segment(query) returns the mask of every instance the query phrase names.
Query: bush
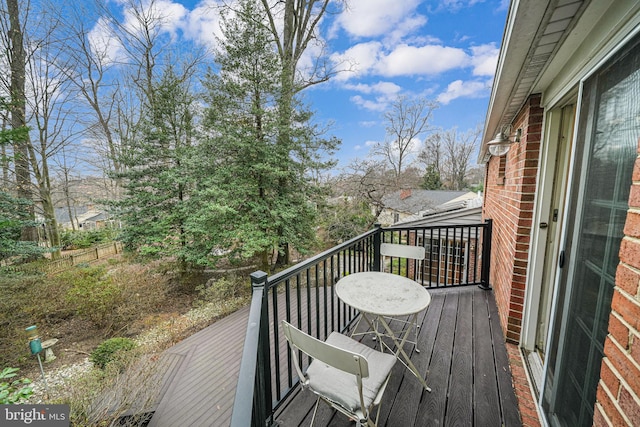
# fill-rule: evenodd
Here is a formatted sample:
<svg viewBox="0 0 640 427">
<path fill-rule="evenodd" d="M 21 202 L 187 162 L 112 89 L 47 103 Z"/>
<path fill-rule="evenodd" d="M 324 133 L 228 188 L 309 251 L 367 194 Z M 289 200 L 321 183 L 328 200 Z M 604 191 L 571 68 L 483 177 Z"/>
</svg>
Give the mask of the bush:
<svg viewBox="0 0 640 427">
<path fill-rule="evenodd" d="M 118 337 L 116 338 L 112 338 L 105 341 L 101 344 L 91 353 L 90 358 L 94 365 L 102 369 L 103 369 L 112 361 L 116 359 L 118 353 L 121 353 L 129 351 L 135 348 L 136 344 L 132 339 Z"/>
<path fill-rule="evenodd" d="M 251 287 L 248 281 L 243 277 L 222 277 L 222 278 L 210 280 L 206 285 L 200 285 L 195 288 L 198 293 L 200 304 L 229 300 L 234 298 L 250 296 L 251 294 Z"/>
<path fill-rule="evenodd" d="M 33 392 L 33 388 L 27 385 L 31 383 L 29 379 L 20 379 L 9 382 L 4 380 L 15 377 L 17 372 L 20 369 L 16 368 L 6 367 L 0 373 L 0 404 L 15 404 L 29 399 Z"/>
<path fill-rule="evenodd" d="M 108 228 L 101 228 L 101 229 L 86 231 L 63 231 L 60 237 L 62 246 L 64 250 L 81 249 L 86 249 L 98 244 L 112 242 L 116 235 L 116 230 Z"/>
<path fill-rule="evenodd" d="M 70 286 L 67 291 L 65 297 L 66 301 L 75 311 L 79 315 L 93 322 L 98 326 L 105 327 L 112 321 L 117 308 L 122 302 L 122 289 L 116 284 L 110 276 L 106 275 L 105 269 L 101 267 L 90 267 L 88 268 L 78 268 L 71 271 L 60 274 L 57 278 L 57 280 L 66 282 Z"/>
</svg>

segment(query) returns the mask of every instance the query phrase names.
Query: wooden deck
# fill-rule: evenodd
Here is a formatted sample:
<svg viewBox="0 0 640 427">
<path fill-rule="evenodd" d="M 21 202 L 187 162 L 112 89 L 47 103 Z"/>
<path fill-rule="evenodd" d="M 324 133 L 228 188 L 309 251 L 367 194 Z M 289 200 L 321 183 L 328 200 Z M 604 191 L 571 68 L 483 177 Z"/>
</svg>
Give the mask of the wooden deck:
<svg viewBox="0 0 640 427">
<path fill-rule="evenodd" d="M 454 289 L 431 290 L 432 302 L 421 318 L 419 341 L 420 353 L 415 352 L 412 345 L 407 345 L 406 349 L 417 368 L 426 375 L 427 382 L 432 389 L 431 393 L 424 391 L 415 377 L 399 363 L 395 367 L 382 404 L 379 426 L 432 426 L 439 425 L 516 426 L 521 425 L 516 399 L 513 391 L 507 354 L 492 292 L 473 287 Z M 149 426 L 229 426 L 248 314 L 248 306 L 197 333 L 168 350 L 167 355 L 181 360 L 166 377 L 170 383 L 162 386 L 166 389 Z M 298 391 L 276 415 L 280 426 L 308 426 L 315 400 L 310 392 Z M 315 426 L 346 426 L 353 425 L 342 415 L 321 403 Z M 373 345 L 368 337 L 363 342 Z"/>
</svg>

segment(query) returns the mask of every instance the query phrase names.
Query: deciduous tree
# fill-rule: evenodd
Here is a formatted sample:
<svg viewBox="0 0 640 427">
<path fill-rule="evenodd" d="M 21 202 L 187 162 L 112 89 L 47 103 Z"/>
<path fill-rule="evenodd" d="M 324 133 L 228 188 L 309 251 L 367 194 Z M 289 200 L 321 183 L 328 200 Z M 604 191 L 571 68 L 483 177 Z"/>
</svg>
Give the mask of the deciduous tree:
<svg viewBox="0 0 640 427">
<path fill-rule="evenodd" d="M 13 130 L 23 129 L 27 127 L 26 114 L 26 99 L 25 90 L 26 66 L 27 58 L 24 43 L 24 32 L 23 23 L 29 8 L 29 2 L 19 4 L 17 0 L 6 0 L 8 24 L 3 18 L 2 22 L 4 37 L 5 50 L 10 68 L 9 92 L 11 111 L 11 126 Z M 25 200 L 32 200 L 32 191 L 28 150 L 30 143 L 29 134 L 22 132 L 13 141 L 13 148 L 15 169 L 16 189 L 18 197 Z M 37 241 L 37 233 L 35 227 L 27 225 L 22 229 L 22 240 L 29 241 Z M 30 219 L 35 220 L 35 213 L 33 204 L 29 204 L 26 208 Z"/>
<path fill-rule="evenodd" d="M 386 123 L 386 134 L 385 141 L 374 146 L 372 153 L 384 159 L 394 172 L 397 187 L 399 177 L 415 157 L 420 142 L 419 138 L 430 130 L 430 122 L 433 112 L 437 107 L 436 103 L 424 98 L 411 98 L 404 96 L 398 96 L 384 115 Z"/>
</svg>

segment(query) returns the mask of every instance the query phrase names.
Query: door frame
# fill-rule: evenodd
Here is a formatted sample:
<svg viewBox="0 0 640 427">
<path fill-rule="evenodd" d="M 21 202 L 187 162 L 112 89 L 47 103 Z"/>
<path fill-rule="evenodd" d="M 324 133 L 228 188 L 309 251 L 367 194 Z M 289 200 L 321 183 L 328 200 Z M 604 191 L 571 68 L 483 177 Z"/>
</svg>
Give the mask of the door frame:
<svg viewBox="0 0 640 427">
<path fill-rule="evenodd" d="M 570 164 L 573 156 L 573 140 L 575 133 L 576 120 L 574 119 L 573 127 L 571 133 L 571 141 L 566 141 L 564 148 L 567 152 L 564 159 L 564 164 L 556 169 L 556 161 L 563 118 L 563 108 L 571 104 L 575 104 L 574 117 L 577 109 L 577 88 L 571 92 L 545 115 L 543 143 L 537 179 L 538 185 L 537 191 L 540 197 L 536 199 L 532 221 L 532 241 L 529 253 L 527 281 L 525 288 L 525 299 L 520 347 L 531 353 L 535 350 L 539 311 L 545 274 L 544 270 L 545 260 L 548 256 L 551 263 L 559 251 L 562 232 L 562 227 L 557 228 L 554 240 L 552 253 L 547 254 L 547 241 L 549 228 L 541 228 L 540 224 L 548 221 L 552 207 L 552 201 L 556 170 L 561 171 L 559 197 L 562 201 L 562 223 L 564 223 L 564 205 L 566 198 Z M 554 280 L 549 289 L 552 298 L 555 286 L 555 273 L 546 275 Z"/>
</svg>

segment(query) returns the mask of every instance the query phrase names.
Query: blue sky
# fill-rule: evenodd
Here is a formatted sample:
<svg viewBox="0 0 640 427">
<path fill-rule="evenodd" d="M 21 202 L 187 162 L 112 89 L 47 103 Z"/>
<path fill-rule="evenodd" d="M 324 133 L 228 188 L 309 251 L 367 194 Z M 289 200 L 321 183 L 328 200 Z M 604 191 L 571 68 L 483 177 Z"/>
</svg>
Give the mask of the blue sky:
<svg viewBox="0 0 640 427">
<path fill-rule="evenodd" d="M 342 167 L 355 158 L 364 158 L 373 144 L 385 139 L 383 112 L 397 95 L 421 96 L 438 102 L 440 106 L 433 115 L 431 126 L 446 129 L 456 127 L 463 132 L 484 122 L 508 6 L 507 0 L 349 0 L 349 8 L 341 14 L 326 16 L 320 28 L 320 37 L 326 42 L 331 57 L 335 62 L 346 61 L 356 66 L 353 72 L 341 73 L 330 81 L 306 90 L 305 97 L 320 120 L 333 122 L 331 133 L 342 140 L 342 147 L 337 155 Z M 183 40 L 209 47 L 215 42 L 213 34 L 218 32 L 218 18 L 215 6 L 223 0 L 155 0 L 155 5 L 166 18 L 164 29 L 178 41 Z M 113 8 L 123 11 L 127 0 L 110 0 Z M 94 40 L 100 40 L 100 27 L 95 25 Z"/>
</svg>

